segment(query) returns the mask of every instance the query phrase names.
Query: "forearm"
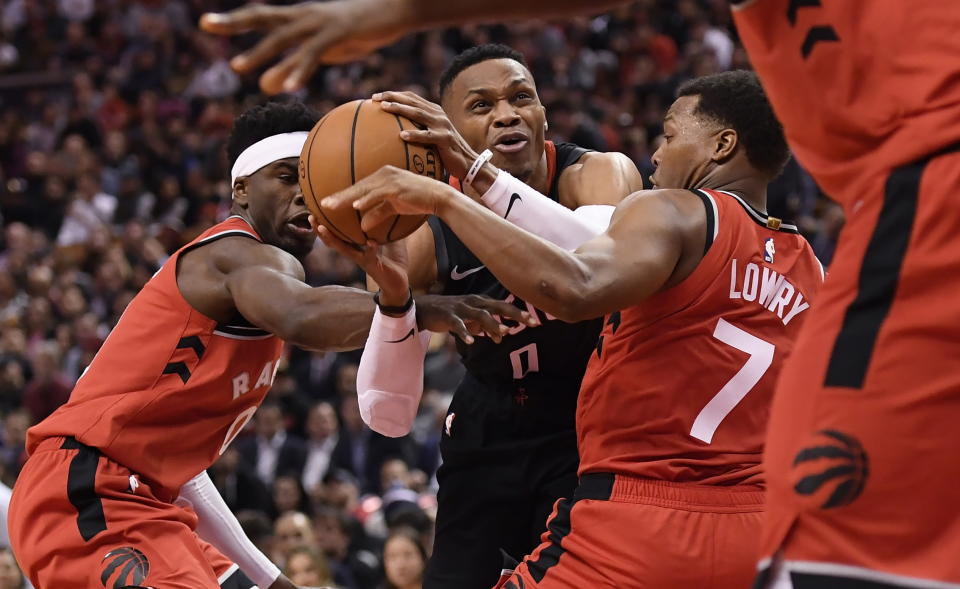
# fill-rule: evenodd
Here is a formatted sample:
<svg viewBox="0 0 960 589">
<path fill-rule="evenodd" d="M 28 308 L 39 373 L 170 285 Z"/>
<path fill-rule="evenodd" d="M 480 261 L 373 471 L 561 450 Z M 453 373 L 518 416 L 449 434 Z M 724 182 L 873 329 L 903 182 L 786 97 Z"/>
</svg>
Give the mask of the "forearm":
<svg viewBox="0 0 960 589">
<path fill-rule="evenodd" d="M 437 212 L 464 243 L 486 266 L 511 293 L 553 316 L 569 321 L 581 319 L 583 295 L 590 289 L 590 273 L 585 264 L 574 254 L 517 227 L 472 200 L 461 198 L 448 198 Z"/>
<path fill-rule="evenodd" d="M 481 197 L 481 202 L 499 216 L 506 218 L 513 224 L 568 250 L 573 250 L 606 230 L 615 207 L 611 205 L 595 205 L 571 210 L 537 191 L 504 171 L 499 171 L 496 180 Z"/>
<path fill-rule="evenodd" d="M 373 430 L 390 437 L 398 437 L 408 434 L 416 416 L 423 387 L 423 363 L 430 336 L 430 331 L 418 331 L 414 307 L 404 317 L 390 317 L 377 312 L 374 317 L 358 370 L 357 383 L 360 413 L 365 423 Z"/>
<path fill-rule="evenodd" d="M 296 303 L 290 311 L 286 336 L 281 336 L 288 342 L 308 350 L 319 351 L 340 351 L 357 349 L 363 346 L 368 334 L 375 307 L 372 293 L 353 288 L 338 286 L 326 286 L 312 289 Z"/>
<path fill-rule="evenodd" d="M 198 516 L 197 534 L 238 565 L 243 572 L 260 587 L 269 587 L 280 577 L 280 571 L 247 537 L 236 518 L 223 500 L 207 473 L 203 472 L 186 483 L 181 489 L 179 501 L 188 503 Z"/>
</svg>

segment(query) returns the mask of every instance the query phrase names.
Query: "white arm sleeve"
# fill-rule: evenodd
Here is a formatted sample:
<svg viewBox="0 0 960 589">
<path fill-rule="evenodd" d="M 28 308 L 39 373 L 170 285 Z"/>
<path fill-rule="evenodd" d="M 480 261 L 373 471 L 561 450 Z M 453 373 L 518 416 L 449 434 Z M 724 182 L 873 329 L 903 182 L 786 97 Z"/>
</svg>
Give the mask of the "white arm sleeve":
<svg viewBox="0 0 960 589">
<path fill-rule="evenodd" d="M 615 207 L 611 205 L 590 205 L 571 210 L 537 191 L 501 169 L 496 180 L 480 199 L 489 209 L 520 227 L 553 243 L 568 250 L 574 250 L 587 241 L 607 230 Z"/>
<path fill-rule="evenodd" d="M 430 337 L 430 331 L 418 331 L 416 323 L 416 309 L 414 305 L 407 314 L 400 318 L 387 316 L 376 310 L 358 369 L 357 386 L 360 412 L 364 422 L 373 430 L 388 437 L 399 437 L 408 434 L 415 419 L 423 389 L 423 364 Z"/>
<path fill-rule="evenodd" d="M 198 515 L 197 534 L 216 548 L 228 558 L 234 561 L 245 574 L 261 588 L 267 588 L 277 580 L 281 572 L 247 537 L 236 518 L 222 498 L 208 474 L 204 471 L 189 481 L 182 487 L 177 502 L 187 502 Z"/>
</svg>

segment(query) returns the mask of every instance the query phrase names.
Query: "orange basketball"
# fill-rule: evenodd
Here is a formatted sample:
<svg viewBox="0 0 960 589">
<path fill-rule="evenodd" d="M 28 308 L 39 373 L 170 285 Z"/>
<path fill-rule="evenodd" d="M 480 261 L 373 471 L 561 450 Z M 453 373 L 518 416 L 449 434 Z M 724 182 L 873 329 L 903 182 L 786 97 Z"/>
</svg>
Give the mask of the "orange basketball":
<svg viewBox="0 0 960 589">
<path fill-rule="evenodd" d="M 300 159 L 300 184 L 307 206 L 319 223 L 343 240 L 362 246 L 369 238 L 384 243 L 401 239 L 416 230 L 425 220 L 427 216 L 415 215 L 393 216 L 366 233 L 361 230 L 359 212 L 351 208 L 325 209 L 318 204 L 326 196 L 346 188 L 388 164 L 439 180 L 443 178 L 443 168 L 437 150 L 433 147 L 405 143 L 399 136 L 400 130 L 416 128 L 410 120 L 384 111 L 373 100 L 356 100 L 336 107 L 320 120 L 311 131 L 304 145 Z"/>
</svg>

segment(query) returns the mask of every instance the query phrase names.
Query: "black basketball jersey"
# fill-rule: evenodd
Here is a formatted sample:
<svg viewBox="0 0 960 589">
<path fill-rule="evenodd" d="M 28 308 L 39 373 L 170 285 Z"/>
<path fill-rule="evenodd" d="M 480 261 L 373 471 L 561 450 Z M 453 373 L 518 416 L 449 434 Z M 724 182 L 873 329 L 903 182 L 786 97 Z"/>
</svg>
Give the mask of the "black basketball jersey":
<svg viewBox="0 0 960 589">
<path fill-rule="evenodd" d="M 602 318 L 570 324 L 563 322 L 517 298 L 506 289 L 444 222 L 432 216 L 429 221 L 434 235 L 439 283 L 444 295 L 480 294 L 510 302 L 537 315 L 542 323 L 538 328 L 506 321 L 511 330 L 498 345 L 488 338 L 477 338 L 471 346 L 458 341 L 458 349 L 468 373 L 456 391 L 456 397 L 471 396 L 473 406 L 481 405 L 509 430 L 499 433 L 526 437 L 552 434 L 564 429 L 574 430 L 576 401 L 589 357 L 594 350 L 601 328 Z M 549 197 L 559 202 L 559 176 L 565 168 L 576 163 L 587 150 L 573 144 L 547 142 Z"/>
</svg>

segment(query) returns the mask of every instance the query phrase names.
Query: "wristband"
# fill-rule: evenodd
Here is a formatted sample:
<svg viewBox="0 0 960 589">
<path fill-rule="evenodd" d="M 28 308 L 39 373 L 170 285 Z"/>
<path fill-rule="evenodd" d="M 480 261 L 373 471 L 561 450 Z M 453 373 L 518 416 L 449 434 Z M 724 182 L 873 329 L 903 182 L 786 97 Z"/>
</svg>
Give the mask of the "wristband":
<svg viewBox="0 0 960 589">
<path fill-rule="evenodd" d="M 414 301 L 412 289 L 408 289 L 409 294 L 406 303 L 401 306 L 385 306 L 380 303 L 380 291 L 377 291 L 372 298 L 382 313 L 394 315 L 404 315 L 412 308 Z"/>
<path fill-rule="evenodd" d="M 492 158 L 492 150 L 486 149 L 481 153 L 473 163 L 463 180 L 463 185 L 470 185 L 484 164 Z"/>
</svg>

